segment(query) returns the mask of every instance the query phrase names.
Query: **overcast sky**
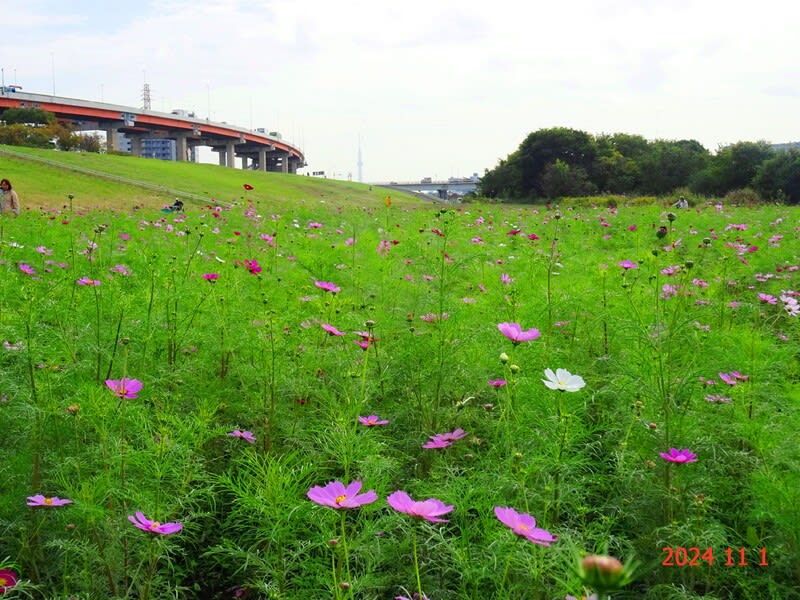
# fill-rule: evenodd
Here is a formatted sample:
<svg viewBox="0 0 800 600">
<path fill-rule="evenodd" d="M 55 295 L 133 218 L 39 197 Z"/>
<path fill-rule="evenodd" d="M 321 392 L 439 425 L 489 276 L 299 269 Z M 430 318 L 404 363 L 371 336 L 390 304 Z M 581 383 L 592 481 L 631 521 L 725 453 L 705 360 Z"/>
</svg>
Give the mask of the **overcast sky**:
<svg viewBox="0 0 800 600">
<path fill-rule="evenodd" d="M 146 0 L 119 2 L 115 0 L 0 0 L 0 63 L 6 84 L 17 83 L 27 91 L 141 107 L 143 82 L 150 83 L 152 109 L 168 112 L 177 107 L 196 111 L 197 116 L 250 128 L 276 129 L 305 152 L 309 170 L 325 170 L 330 177 L 358 179 L 358 150 L 361 146 L 364 182 L 401 181 L 479 175 L 515 150 L 528 133 L 561 125 L 594 134 L 624 132 L 655 139 L 696 139 L 710 150 L 738 141 L 800 142 L 800 48 L 797 41 L 800 7 L 798 0 L 556 0 L 545 2 L 518 0 L 368 0 Z"/>
</svg>

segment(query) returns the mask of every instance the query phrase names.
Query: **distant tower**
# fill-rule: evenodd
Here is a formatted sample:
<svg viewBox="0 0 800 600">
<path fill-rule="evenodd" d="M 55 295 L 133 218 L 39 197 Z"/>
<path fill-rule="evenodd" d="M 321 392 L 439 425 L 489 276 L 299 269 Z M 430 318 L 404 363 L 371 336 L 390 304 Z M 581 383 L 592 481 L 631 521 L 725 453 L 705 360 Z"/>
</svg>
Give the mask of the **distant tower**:
<svg viewBox="0 0 800 600">
<path fill-rule="evenodd" d="M 358 168 L 358 182 L 363 183 L 363 171 L 362 173 L 363 165 L 361 149 L 361 141 L 359 135 L 358 154 L 357 166 Z"/>
<path fill-rule="evenodd" d="M 149 84 L 145 82 L 143 86 L 142 96 L 143 104 L 143 110 L 151 110 L 151 101 L 150 88 Z"/>
</svg>

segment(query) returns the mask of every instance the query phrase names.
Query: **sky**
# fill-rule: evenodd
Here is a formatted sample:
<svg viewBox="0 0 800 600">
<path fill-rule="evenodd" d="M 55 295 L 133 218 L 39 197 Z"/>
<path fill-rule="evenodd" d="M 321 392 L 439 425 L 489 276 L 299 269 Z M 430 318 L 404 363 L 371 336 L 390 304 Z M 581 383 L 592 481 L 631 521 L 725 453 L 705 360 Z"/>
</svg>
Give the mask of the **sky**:
<svg viewBox="0 0 800 600">
<path fill-rule="evenodd" d="M 5 84 L 20 84 L 24 91 L 141 107 L 144 82 L 149 83 L 152 110 L 168 112 L 177 108 L 193 110 L 198 117 L 277 132 L 305 153 L 308 171 L 325 171 L 328 177 L 358 181 L 360 148 L 363 182 L 412 181 L 481 175 L 515 150 L 528 134 L 543 128 L 569 127 L 597 135 L 621 132 L 666 140 L 695 139 L 711 151 L 738 141 L 800 142 L 800 55 L 794 26 L 800 22 L 800 3 L 795 0 L 562 0 L 549 2 L 516 0 L 368 0 L 149 0 L 119 2 L 115 0 L 0 0 L 0 66 Z M 216 154 L 208 151 L 208 161 L 217 163 Z"/>
</svg>

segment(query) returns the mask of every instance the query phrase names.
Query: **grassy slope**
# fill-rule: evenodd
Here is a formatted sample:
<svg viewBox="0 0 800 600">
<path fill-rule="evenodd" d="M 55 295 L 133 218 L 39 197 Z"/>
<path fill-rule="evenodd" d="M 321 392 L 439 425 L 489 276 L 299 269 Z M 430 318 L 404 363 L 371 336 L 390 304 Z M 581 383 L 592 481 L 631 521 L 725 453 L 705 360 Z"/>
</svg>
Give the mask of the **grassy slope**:
<svg viewBox="0 0 800 600">
<path fill-rule="evenodd" d="M 354 182 L 335 181 L 304 176 L 241 170 L 213 165 L 152 160 L 129 156 L 82 153 L 69 153 L 43 149 L 0 146 L 11 151 L 92 170 L 202 196 L 216 203 L 226 203 L 243 196 L 256 201 L 267 201 L 277 203 L 316 200 L 359 205 L 377 205 L 390 193 L 394 204 L 419 204 L 419 200 L 410 195 Z M 134 206 L 157 207 L 172 203 L 174 196 L 165 192 L 158 192 L 44 164 L 0 155 L 0 176 L 11 180 L 20 197 L 23 209 L 60 208 L 68 202 L 67 195 L 72 193 L 74 208 L 130 208 Z M 251 192 L 243 189 L 245 182 L 255 187 Z"/>
</svg>

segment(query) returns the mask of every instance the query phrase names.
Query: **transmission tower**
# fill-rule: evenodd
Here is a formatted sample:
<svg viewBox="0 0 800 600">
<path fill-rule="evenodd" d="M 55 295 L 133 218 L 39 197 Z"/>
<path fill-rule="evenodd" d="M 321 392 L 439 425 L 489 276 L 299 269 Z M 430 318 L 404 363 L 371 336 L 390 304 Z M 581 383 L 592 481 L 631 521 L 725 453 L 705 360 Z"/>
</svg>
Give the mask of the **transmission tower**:
<svg viewBox="0 0 800 600">
<path fill-rule="evenodd" d="M 150 88 L 149 83 L 145 82 L 143 86 L 142 95 L 143 105 L 143 109 L 147 110 L 151 110 L 151 101 Z"/>
</svg>

